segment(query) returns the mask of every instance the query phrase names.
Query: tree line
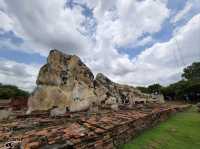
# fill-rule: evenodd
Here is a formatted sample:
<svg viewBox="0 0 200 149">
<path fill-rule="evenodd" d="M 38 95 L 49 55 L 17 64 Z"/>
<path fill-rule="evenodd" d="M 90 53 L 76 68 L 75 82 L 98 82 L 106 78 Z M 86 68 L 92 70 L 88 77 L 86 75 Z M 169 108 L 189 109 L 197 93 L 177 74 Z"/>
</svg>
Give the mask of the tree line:
<svg viewBox="0 0 200 149">
<path fill-rule="evenodd" d="M 159 84 L 154 84 L 147 87 L 141 87 L 143 86 L 137 87 L 141 92 L 146 93 L 156 93 L 163 94 L 166 101 L 167 100 L 184 100 L 188 102 L 200 102 L 200 62 L 196 62 L 191 65 L 187 67 L 183 70 L 182 78 L 183 79 L 179 81 L 174 83 L 167 86 L 163 86 Z M 0 99 L 8 99 L 21 96 L 23 97 L 27 97 L 29 96 L 29 92 L 23 90 L 18 88 L 17 86 L 11 85 L 4 85 L 0 83 Z"/>
<path fill-rule="evenodd" d="M 137 87 L 138 89 L 144 93 L 156 93 L 163 94 L 166 101 L 167 100 L 183 100 L 189 102 L 200 102 L 200 62 L 196 62 L 191 65 L 185 68 L 184 69 L 182 75 L 182 80 L 179 81 L 171 84 L 167 86 L 163 86 L 159 84 L 154 84 L 147 87 Z"/>
<path fill-rule="evenodd" d="M 0 84 L 0 100 L 3 99 L 8 99 L 18 97 L 27 97 L 29 96 L 29 92 L 23 90 L 18 88 L 17 86 L 11 85 L 5 85 L 1 83 Z"/>
</svg>

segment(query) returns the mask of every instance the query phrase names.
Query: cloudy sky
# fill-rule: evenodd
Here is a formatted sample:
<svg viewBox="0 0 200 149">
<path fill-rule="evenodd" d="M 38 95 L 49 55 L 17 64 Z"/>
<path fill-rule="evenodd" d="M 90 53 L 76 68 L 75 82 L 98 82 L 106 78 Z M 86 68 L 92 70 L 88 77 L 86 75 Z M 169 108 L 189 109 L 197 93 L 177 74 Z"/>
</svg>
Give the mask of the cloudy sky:
<svg viewBox="0 0 200 149">
<path fill-rule="evenodd" d="M 166 85 L 181 79 L 181 73 L 184 67 L 195 61 L 200 61 L 200 0 L 0 0 L 0 82 L 7 84 L 14 84 L 23 89 L 31 91 L 35 86 L 35 81 L 40 67 L 45 63 L 49 51 L 54 48 L 62 50 L 66 53 L 78 55 L 88 66 L 95 73 L 102 72 L 116 82 L 134 85 L 148 85 L 152 83 L 159 83 Z"/>
</svg>

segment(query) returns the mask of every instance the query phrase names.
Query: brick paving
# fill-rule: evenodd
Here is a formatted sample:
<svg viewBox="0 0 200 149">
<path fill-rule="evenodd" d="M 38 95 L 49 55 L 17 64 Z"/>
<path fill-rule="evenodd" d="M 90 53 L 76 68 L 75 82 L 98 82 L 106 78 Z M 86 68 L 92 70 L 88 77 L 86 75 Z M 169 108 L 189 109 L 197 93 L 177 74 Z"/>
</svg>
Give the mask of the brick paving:
<svg viewBox="0 0 200 149">
<path fill-rule="evenodd" d="M 178 111 L 184 110 L 189 105 L 177 105 L 173 106 L 165 105 L 153 105 L 143 107 L 117 111 L 99 110 L 102 112 L 94 113 L 83 112 L 75 113 L 67 113 L 61 117 L 55 117 L 53 118 L 49 117 L 48 113 L 42 112 L 34 114 L 29 116 L 21 114 L 17 114 L 15 118 L 9 120 L 1 121 L 0 124 L 0 145 L 2 149 L 5 148 L 5 143 L 9 141 L 14 141 L 15 144 L 23 146 L 24 149 L 54 149 L 69 148 L 88 149 L 92 148 L 99 149 L 103 148 L 106 149 L 116 148 L 120 145 L 129 141 L 145 129 L 149 128 L 155 125 L 160 122 L 165 120 L 172 114 Z"/>
</svg>

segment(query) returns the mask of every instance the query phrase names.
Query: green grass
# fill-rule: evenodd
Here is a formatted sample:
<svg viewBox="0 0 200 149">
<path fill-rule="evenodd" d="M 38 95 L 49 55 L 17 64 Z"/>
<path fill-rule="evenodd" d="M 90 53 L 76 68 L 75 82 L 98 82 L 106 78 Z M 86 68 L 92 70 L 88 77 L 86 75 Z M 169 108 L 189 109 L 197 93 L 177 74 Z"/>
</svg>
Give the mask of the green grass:
<svg viewBox="0 0 200 149">
<path fill-rule="evenodd" d="M 177 113 L 177 114 L 173 116 L 165 122 L 164 122 L 153 128 L 146 131 L 137 137 L 129 143 L 122 146 L 122 149 L 200 149 L 200 113 L 198 113 L 195 107 L 192 107 L 192 108 L 186 111 L 181 113 Z"/>
</svg>

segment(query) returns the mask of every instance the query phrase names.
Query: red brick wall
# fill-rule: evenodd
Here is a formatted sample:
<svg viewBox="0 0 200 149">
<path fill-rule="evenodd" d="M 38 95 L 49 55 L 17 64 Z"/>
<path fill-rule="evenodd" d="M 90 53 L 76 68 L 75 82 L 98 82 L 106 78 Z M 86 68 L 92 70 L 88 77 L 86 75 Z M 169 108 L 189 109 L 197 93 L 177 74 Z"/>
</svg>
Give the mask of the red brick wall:
<svg viewBox="0 0 200 149">
<path fill-rule="evenodd" d="M 27 97 L 14 97 L 16 98 L 12 98 L 10 102 L 10 107 L 14 110 L 18 110 L 27 109 L 27 105 L 28 99 Z"/>
</svg>

